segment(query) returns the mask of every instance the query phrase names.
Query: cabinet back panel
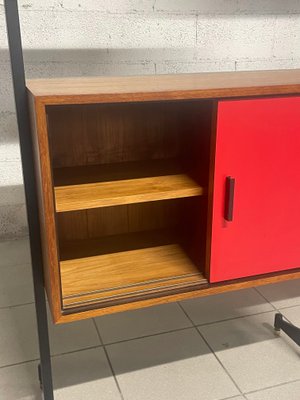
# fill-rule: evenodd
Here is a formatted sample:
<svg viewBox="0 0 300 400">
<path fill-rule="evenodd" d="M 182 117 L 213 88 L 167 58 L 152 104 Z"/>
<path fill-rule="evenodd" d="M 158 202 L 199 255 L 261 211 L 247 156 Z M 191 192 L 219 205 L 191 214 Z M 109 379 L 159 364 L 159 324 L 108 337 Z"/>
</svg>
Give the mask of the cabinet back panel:
<svg viewBox="0 0 300 400">
<path fill-rule="evenodd" d="M 143 233 L 153 231 L 161 232 L 167 231 L 174 236 L 174 240 L 178 241 L 195 264 L 203 270 L 204 263 L 206 228 L 206 199 L 202 197 L 173 200 L 169 200 L 103 208 L 57 214 L 57 222 L 59 242 L 63 247 L 67 241 L 82 240 L 90 240 L 112 236 L 125 235 L 129 233 Z"/>
<path fill-rule="evenodd" d="M 167 158 L 173 158 L 177 156 L 179 147 L 178 134 L 179 129 L 176 110 L 178 106 L 175 104 L 171 106 L 166 103 L 155 103 L 151 104 L 109 104 L 78 106 L 68 106 L 49 108 L 48 117 L 50 144 L 53 162 L 53 167 L 64 167 L 99 164 Z"/>
<path fill-rule="evenodd" d="M 132 232 L 172 228 L 179 223 L 177 218 L 180 205 L 180 200 L 166 201 L 144 203 L 112 207 L 101 208 L 57 214 L 57 221 L 59 237 L 62 240 L 72 240 L 105 237 L 103 236 L 117 235 Z"/>
<path fill-rule="evenodd" d="M 135 161 L 167 159 L 177 158 L 198 182 L 207 184 L 209 147 L 211 128 L 211 121 L 213 101 L 198 101 L 162 102 L 113 104 L 55 106 L 47 107 L 49 139 L 53 168 L 108 164 Z"/>
</svg>

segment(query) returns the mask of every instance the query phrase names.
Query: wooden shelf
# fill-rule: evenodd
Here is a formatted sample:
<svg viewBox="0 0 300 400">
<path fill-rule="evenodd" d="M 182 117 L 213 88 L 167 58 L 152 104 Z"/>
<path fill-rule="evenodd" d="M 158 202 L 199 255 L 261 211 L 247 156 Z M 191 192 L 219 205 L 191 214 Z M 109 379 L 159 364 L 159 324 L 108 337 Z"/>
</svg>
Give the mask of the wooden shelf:
<svg viewBox="0 0 300 400">
<path fill-rule="evenodd" d="M 205 284 L 208 283 L 199 270 L 189 258 L 179 244 L 173 242 L 174 237 L 166 232 L 155 231 L 142 233 L 141 232 L 103 238 L 95 240 L 76 241 L 63 244 L 61 248 L 61 258 L 60 267 L 62 287 L 63 305 L 64 309 L 77 306 L 88 305 L 94 303 L 140 297 L 149 294 Z"/>
<path fill-rule="evenodd" d="M 153 160 L 150 162 L 137 162 L 121 163 L 106 165 L 60 168 L 54 169 L 54 177 L 56 209 L 57 212 L 63 212 L 136 203 L 196 196 L 202 195 L 204 191 L 197 183 L 184 173 L 180 173 L 178 165 L 173 161 L 158 160 L 158 161 Z"/>
</svg>

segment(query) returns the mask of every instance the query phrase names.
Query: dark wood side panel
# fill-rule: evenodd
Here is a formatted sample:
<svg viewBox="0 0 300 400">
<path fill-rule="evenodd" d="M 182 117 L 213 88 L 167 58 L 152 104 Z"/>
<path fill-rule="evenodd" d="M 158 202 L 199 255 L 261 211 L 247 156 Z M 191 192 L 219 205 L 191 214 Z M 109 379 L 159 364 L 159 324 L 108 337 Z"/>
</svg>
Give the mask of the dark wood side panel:
<svg viewBox="0 0 300 400">
<path fill-rule="evenodd" d="M 55 218 L 52 178 L 50 163 L 47 130 L 47 123 L 45 107 L 29 95 L 29 100 L 34 151 L 36 176 L 38 192 L 39 216 L 41 229 L 41 236 L 43 251 L 43 255 L 44 281 L 48 299 L 54 322 L 57 322 L 61 316 L 61 299 L 60 280 L 58 264 Z"/>
</svg>

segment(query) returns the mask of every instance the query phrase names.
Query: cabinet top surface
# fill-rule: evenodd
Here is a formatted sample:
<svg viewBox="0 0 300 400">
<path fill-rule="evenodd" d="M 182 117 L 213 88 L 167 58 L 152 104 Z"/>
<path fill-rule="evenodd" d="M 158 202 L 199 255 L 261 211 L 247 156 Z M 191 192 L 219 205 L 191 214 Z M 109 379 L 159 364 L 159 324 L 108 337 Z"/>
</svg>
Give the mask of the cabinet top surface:
<svg viewBox="0 0 300 400">
<path fill-rule="evenodd" d="M 162 75 L 108 77 L 110 76 L 44 79 L 27 80 L 27 87 L 30 93 L 47 104 L 85 103 L 89 102 L 122 101 L 163 100 L 181 99 L 229 97 L 286 94 L 300 94 L 300 69 L 292 69 L 290 70 L 252 71 L 203 73 Z"/>
</svg>

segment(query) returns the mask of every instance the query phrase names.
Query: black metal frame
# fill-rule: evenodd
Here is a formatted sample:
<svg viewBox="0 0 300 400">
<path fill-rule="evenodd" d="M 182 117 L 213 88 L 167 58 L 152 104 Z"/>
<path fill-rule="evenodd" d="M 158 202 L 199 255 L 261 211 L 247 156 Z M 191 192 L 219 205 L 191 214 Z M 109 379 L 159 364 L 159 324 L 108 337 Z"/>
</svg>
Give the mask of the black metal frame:
<svg viewBox="0 0 300 400">
<path fill-rule="evenodd" d="M 36 313 L 38 332 L 40 359 L 40 363 L 38 367 L 38 376 L 40 381 L 40 385 L 44 395 L 44 400 L 54 400 L 51 363 L 46 300 L 44 285 L 43 266 L 43 261 L 39 219 L 38 210 L 37 187 L 35 178 L 35 174 L 33 150 L 30 126 L 30 121 L 26 90 L 24 62 L 17 0 L 4 0 L 8 39 L 15 99 L 21 154 L 27 211 L 27 215 L 30 239 L 30 244 Z M 282 315 L 278 313 L 275 316 L 274 326 L 276 331 L 282 330 L 295 342 L 300 346 L 300 329 L 288 322 L 284 320 Z M 232 183 L 231 192 L 234 191 Z M 233 192 L 231 198 L 233 203 Z"/>
<path fill-rule="evenodd" d="M 30 239 L 30 244 L 34 290 L 40 356 L 39 377 L 45 400 L 54 400 L 52 377 L 49 339 L 46 301 L 44 285 L 43 268 L 43 261 L 38 210 L 38 204 L 33 152 L 27 96 L 26 92 L 24 62 L 17 0 L 4 0 L 8 39 L 15 99 L 16 111 L 19 135 L 26 202 L 28 223 Z"/>
<path fill-rule="evenodd" d="M 276 332 L 284 331 L 299 347 L 300 345 L 300 328 L 297 327 L 289 322 L 288 322 L 283 319 L 283 315 L 279 313 L 278 312 L 275 316 L 274 327 Z"/>
</svg>

